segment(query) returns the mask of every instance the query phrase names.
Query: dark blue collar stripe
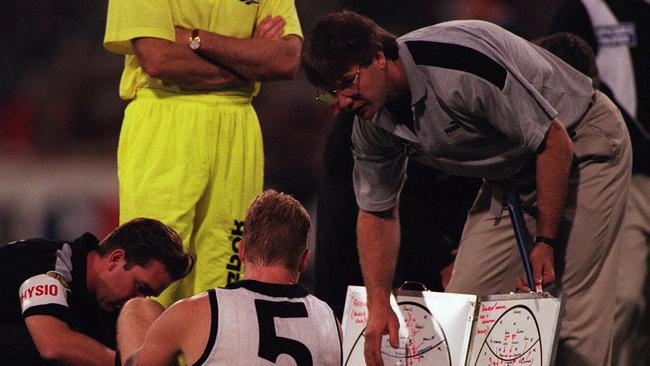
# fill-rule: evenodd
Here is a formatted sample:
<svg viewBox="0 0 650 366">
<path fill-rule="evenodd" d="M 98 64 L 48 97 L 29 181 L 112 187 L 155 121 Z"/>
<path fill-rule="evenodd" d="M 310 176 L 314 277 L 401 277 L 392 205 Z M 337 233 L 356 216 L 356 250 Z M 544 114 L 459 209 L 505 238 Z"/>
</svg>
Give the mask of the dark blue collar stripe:
<svg viewBox="0 0 650 366">
<path fill-rule="evenodd" d="M 471 48 L 455 44 L 426 41 L 407 41 L 406 44 L 416 64 L 445 68 L 471 73 L 493 84 L 501 90 L 504 88 L 507 72 L 504 67 L 492 59 L 480 52 Z"/>
</svg>

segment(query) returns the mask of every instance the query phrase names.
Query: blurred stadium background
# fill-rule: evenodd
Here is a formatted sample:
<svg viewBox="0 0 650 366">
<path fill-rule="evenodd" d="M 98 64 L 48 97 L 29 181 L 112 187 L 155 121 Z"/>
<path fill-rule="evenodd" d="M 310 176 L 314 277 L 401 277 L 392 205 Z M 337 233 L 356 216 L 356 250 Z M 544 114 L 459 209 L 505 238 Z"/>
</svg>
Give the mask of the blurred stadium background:
<svg viewBox="0 0 650 366">
<path fill-rule="evenodd" d="M 35 236 L 70 239 L 87 230 L 102 237 L 117 224 L 118 200 L 115 158 L 124 102 L 119 99 L 117 91 L 123 59 L 102 48 L 107 0 L 23 0 L 14 2 L 3 1 L 0 23 L 5 27 L 0 34 L 0 46 L 3 51 L 0 57 L 0 243 Z M 313 100 L 314 91 L 302 72 L 291 82 L 266 83 L 254 102 L 262 124 L 266 156 L 265 186 L 293 194 L 314 212 L 323 145 L 334 117 L 328 106 Z M 483 19 L 497 23 L 528 39 L 544 35 L 562 0 L 535 1 L 531 0 L 401 0 L 329 1 L 295 0 L 304 32 L 308 32 L 323 14 L 342 9 L 352 9 L 369 16 L 397 35 L 441 21 L 466 18 Z"/>
</svg>

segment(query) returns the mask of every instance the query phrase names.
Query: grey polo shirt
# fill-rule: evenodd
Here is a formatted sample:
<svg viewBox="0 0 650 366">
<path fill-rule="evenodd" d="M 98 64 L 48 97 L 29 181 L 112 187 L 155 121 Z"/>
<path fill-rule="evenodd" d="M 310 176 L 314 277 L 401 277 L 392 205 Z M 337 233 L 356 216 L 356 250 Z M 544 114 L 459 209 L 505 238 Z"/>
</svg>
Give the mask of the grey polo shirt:
<svg viewBox="0 0 650 366">
<path fill-rule="evenodd" d="M 383 108 L 370 120 L 356 119 L 352 136 L 355 158 L 354 185 L 358 206 L 367 211 L 381 211 L 394 207 L 406 177 L 406 162 L 410 158 L 454 175 L 481 177 L 489 180 L 512 183 L 535 154 L 543 140 L 553 118 L 557 117 L 569 129 L 575 126 L 588 107 L 594 92 L 590 78 L 580 73 L 550 53 L 491 23 L 480 21 L 451 21 L 420 29 L 399 38 L 399 57 L 408 79 L 414 122 L 414 131 L 394 120 L 389 111 Z"/>
</svg>

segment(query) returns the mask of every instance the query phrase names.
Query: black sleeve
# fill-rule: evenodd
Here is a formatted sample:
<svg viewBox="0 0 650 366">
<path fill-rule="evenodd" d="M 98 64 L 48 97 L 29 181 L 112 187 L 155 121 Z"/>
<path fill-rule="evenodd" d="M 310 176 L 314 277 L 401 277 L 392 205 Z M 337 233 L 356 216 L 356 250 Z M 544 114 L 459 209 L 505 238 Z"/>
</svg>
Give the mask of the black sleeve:
<svg viewBox="0 0 650 366">
<path fill-rule="evenodd" d="M 55 317 L 65 322 L 69 325 L 72 323 L 73 318 L 71 313 L 68 307 L 58 304 L 49 304 L 45 305 L 35 306 L 28 309 L 23 313 L 23 317 L 26 318 L 33 315 L 46 315 Z"/>
</svg>

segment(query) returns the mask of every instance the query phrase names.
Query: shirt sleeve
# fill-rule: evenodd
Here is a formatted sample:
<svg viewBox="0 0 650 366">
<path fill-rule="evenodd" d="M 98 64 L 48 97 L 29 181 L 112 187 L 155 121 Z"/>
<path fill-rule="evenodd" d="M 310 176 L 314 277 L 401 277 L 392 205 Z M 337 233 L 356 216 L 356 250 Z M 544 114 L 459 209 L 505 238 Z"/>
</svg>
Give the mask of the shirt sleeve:
<svg viewBox="0 0 650 366">
<path fill-rule="evenodd" d="M 170 7 L 168 1 L 160 0 L 109 0 L 106 27 L 104 39 L 104 47 L 110 51 L 119 54 L 134 54 L 131 40 L 140 37 L 148 37 L 159 38 L 171 41 L 175 41 L 175 33 L 174 24 Z"/>
<path fill-rule="evenodd" d="M 258 25 L 267 15 L 276 16 L 282 16 L 286 23 L 284 29 L 284 36 L 291 35 L 295 35 L 302 38 L 302 32 L 294 0 L 260 0 L 259 15 L 257 21 Z"/>
<path fill-rule="evenodd" d="M 32 274 L 26 276 L 19 288 L 18 293 L 21 310 L 23 317 L 34 315 L 47 315 L 56 317 L 68 323 L 72 321 L 72 313 L 70 309 L 69 300 L 72 277 L 72 247 L 66 243 L 53 252 L 45 251 L 36 251 L 32 256 L 30 266 Z"/>
<path fill-rule="evenodd" d="M 444 35 L 458 42 L 451 45 L 449 54 L 441 58 L 452 62 L 442 67 L 421 66 L 430 78 L 436 80 L 436 93 L 451 113 L 460 120 L 480 120 L 486 122 L 486 126 L 476 125 L 478 129 L 494 128 L 502 135 L 526 150 L 534 152 L 542 142 L 552 119 L 559 114 L 551 103 L 545 98 L 542 92 L 557 71 L 554 67 L 533 45 L 492 24 L 482 22 L 464 27 L 450 26 Z"/>
<path fill-rule="evenodd" d="M 352 136 L 354 163 L 353 176 L 353 182 L 357 203 L 361 209 L 372 212 L 384 211 L 393 207 L 397 204 L 401 190 L 406 179 L 407 156 L 401 153 L 399 141 L 388 132 L 366 121 L 361 121 L 357 118 L 354 123 Z"/>
<path fill-rule="evenodd" d="M 47 274 L 40 274 L 29 278 L 22 283 L 19 289 L 19 296 L 23 317 L 27 317 L 33 315 L 50 315 L 61 319 L 67 322 L 69 318 L 68 289 L 63 281 L 57 279 Z"/>
</svg>

